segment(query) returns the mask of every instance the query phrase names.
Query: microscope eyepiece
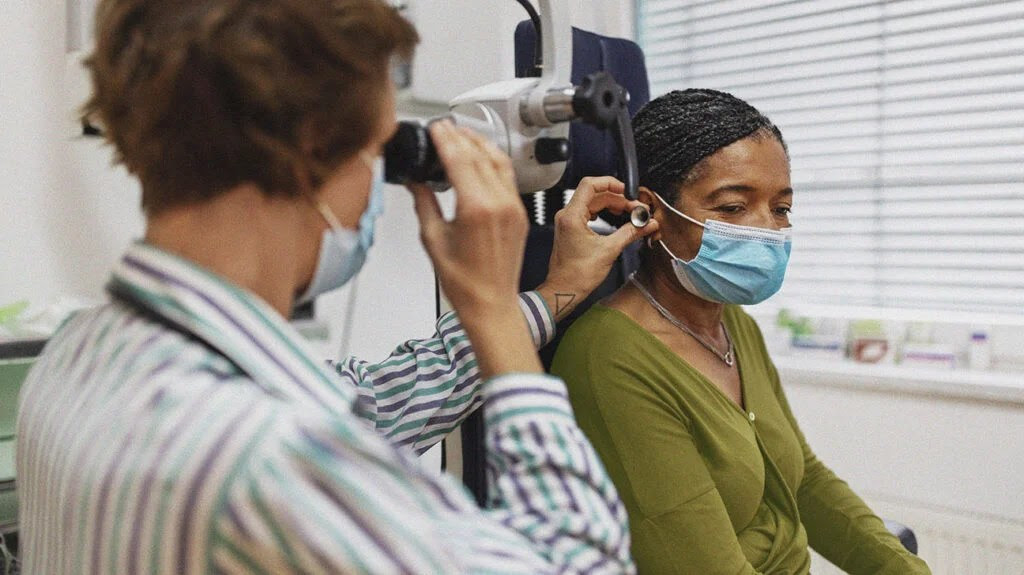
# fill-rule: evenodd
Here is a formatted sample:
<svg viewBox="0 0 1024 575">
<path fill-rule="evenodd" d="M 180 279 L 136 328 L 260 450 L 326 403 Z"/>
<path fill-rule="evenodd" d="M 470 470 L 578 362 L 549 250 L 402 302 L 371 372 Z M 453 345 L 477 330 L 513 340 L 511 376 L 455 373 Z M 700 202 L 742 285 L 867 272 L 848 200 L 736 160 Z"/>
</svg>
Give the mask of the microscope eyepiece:
<svg viewBox="0 0 1024 575">
<path fill-rule="evenodd" d="M 410 121 L 400 121 L 393 137 L 384 146 L 384 180 L 391 184 L 425 183 L 439 190 L 448 189 L 449 185 L 443 165 L 428 131 L 429 124 Z"/>
</svg>

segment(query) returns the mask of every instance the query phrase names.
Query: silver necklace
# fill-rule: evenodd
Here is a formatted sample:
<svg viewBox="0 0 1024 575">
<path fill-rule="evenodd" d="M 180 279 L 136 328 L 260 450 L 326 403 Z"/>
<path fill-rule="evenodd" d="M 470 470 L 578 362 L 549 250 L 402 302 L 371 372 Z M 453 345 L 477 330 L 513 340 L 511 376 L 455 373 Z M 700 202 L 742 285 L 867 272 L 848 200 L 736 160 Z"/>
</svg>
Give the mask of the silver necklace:
<svg viewBox="0 0 1024 575">
<path fill-rule="evenodd" d="M 637 280 L 635 273 L 629 277 L 629 281 L 636 287 L 650 304 L 667 320 L 678 328 L 692 337 L 699 343 L 708 350 L 723 361 L 727 366 L 732 367 L 735 362 L 733 343 L 723 322 L 721 325 L 727 341 L 727 350 L 724 354 L 718 350 L 709 342 L 689 328 L 674 316 L 654 298 L 652 294 Z"/>
</svg>

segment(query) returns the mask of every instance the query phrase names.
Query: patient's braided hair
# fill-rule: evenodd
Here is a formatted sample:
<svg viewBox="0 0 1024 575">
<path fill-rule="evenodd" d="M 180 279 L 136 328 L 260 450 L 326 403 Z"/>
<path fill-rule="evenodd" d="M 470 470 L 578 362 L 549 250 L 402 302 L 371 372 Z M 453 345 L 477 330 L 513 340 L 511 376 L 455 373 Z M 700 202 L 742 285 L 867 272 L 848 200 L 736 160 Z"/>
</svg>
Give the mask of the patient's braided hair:
<svg viewBox="0 0 1024 575">
<path fill-rule="evenodd" d="M 659 193 L 663 199 L 673 205 L 677 205 L 680 189 L 700 178 L 707 158 L 720 149 L 747 137 L 774 137 L 785 147 L 785 143 L 779 130 L 771 121 L 752 106 L 728 93 L 707 89 L 688 89 L 672 91 L 647 103 L 634 117 L 633 123 L 640 174 L 640 184 Z"/>
</svg>

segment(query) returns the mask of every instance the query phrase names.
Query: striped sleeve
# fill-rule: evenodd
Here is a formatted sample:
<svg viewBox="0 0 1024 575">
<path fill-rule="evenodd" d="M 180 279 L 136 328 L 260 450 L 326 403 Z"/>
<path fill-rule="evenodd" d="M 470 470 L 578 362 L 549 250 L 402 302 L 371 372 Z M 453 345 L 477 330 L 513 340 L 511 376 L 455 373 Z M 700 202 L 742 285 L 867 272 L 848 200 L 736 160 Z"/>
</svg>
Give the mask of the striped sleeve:
<svg viewBox="0 0 1024 575">
<path fill-rule="evenodd" d="M 488 513 L 496 520 L 524 536 L 538 554 L 562 573 L 630 573 L 635 570 L 629 551 L 629 537 L 626 512 L 597 455 L 575 422 L 562 380 L 548 376 L 514 374 L 488 380 L 483 387 L 489 490 L 490 497 Z"/>
<path fill-rule="evenodd" d="M 555 329 L 554 317 L 542 296 L 537 291 L 530 291 L 519 294 L 520 305 L 528 324 L 534 342 L 535 348 L 539 350 L 553 339 L 555 335 Z"/>
<path fill-rule="evenodd" d="M 429 339 L 409 341 L 396 348 L 386 360 L 378 363 L 369 363 L 353 358 L 338 362 L 334 366 L 338 373 L 352 382 L 359 393 L 360 415 L 374 422 L 376 429 L 396 444 L 410 447 L 421 453 L 430 448 L 458 426 L 479 404 L 479 372 L 476 359 L 467 336 L 454 312 L 450 312 L 438 318 L 435 336 Z M 519 295 L 519 302 L 535 344 L 538 348 L 551 341 L 555 333 L 554 319 L 542 297 L 536 292 L 526 292 Z"/>
</svg>

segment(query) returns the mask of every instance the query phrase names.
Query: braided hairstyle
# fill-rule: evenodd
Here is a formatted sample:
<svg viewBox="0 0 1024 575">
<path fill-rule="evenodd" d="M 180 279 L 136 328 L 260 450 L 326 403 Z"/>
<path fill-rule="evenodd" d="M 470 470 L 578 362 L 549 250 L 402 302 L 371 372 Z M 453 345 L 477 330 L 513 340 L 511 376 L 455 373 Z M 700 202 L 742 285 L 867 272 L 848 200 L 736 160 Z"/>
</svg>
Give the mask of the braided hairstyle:
<svg viewBox="0 0 1024 575">
<path fill-rule="evenodd" d="M 647 103 L 633 118 L 633 124 L 640 175 L 639 184 L 656 192 L 670 205 L 677 205 L 680 189 L 701 178 L 706 159 L 720 149 L 747 137 L 773 137 L 786 149 L 781 132 L 771 121 L 752 106 L 728 93 L 707 89 L 688 89 L 672 91 Z"/>
</svg>

